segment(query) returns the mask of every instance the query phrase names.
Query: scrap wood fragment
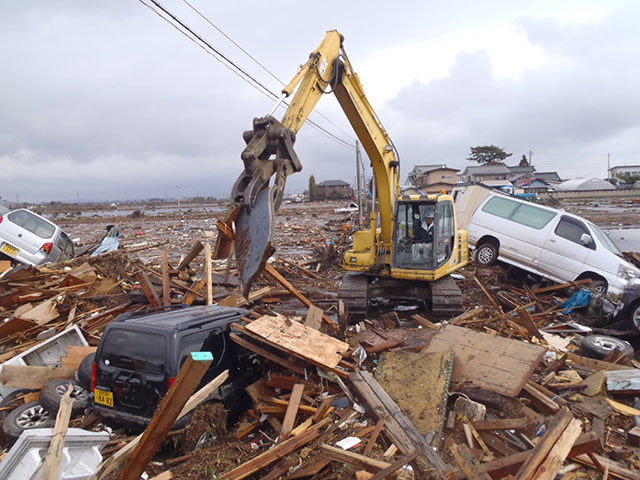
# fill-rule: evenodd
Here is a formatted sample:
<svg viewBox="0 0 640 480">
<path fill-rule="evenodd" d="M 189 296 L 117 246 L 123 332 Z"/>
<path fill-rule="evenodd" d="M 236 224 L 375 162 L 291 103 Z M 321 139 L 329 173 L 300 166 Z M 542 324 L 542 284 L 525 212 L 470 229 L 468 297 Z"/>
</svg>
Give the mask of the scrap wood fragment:
<svg viewBox="0 0 640 480">
<path fill-rule="evenodd" d="M 421 452 L 415 449 L 414 451 L 402 457 L 394 462 L 388 467 L 381 471 L 375 474 L 370 480 L 382 480 L 387 478 L 394 473 L 420 456 Z"/>
<path fill-rule="evenodd" d="M 304 384 L 299 383 L 294 385 L 290 399 L 289 399 L 285 415 L 280 433 L 280 438 L 284 440 L 289 437 L 294 426 L 297 414 L 304 389 Z"/>
<path fill-rule="evenodd" d="M 74 400 L 71 396 L 73 388 L 70 383 L 67 390 L 62 397 L 57 415 L 51 442 L 47 451 L 42 469 L 42 480 L 58 480 L 60 473 L 60 466 L 62 461 L 69 421 Z"/>
<path fill-rule="evenodd" d="M 449 323 L 456 325 L 462 325 L 467 322 L 474 319 L 484 313 L 485 313 L 485 308 L 481 306 L 476 306 L 449 320 Z"/>
<path fill-rule="evenodd" d="M 527 480 L 535 478 L 536 471 L 545 460 L 558 440 L 562 435 L 573 419 L 573 416 L 567 407 L 562 407 L 550 422 L 546 431 L 523 464 L 522 464 L 515 477 L 516 480 Z"/>
<path fill-rule="evenodd" d="M 566 355 L 566 361 L 584 367 L 593 371 L 606 370 L 634 370 L 634 367 L 630 366 L 622 365 L 586 357 L 569 352 Z"/>
<path fill-rule="evenodd" d="M 277 347 L 322 367 L 330 369 L 335 369 L 342 359 L 342 354 L 348 350 L 349 345 L 335 338 L 317 331 L 280 315 L 276 316 L 265 315 L 246 325 L 246 329 L 271 344 Z"/>
<path fill-rule="evenodd" d="M 383 470 L 389 467 L 391 464 L 387 462 L 368 457 L 366 454 L 360 454 L 340 448 L 325 444 L 321 445 L 321 454 L 325 457 L 331 460 L 349 464 L 355 467 L 369 471 L 376 472 Z"/>
<path fill-rule="evenodd" d="M 199 254 L 203 250 L 204 246 L 200 241 L 196 241 L 187 254 L 179 263 L 177 269 L 179 271 L 185 270 L 190 264 Z"/>
<path fill-rule="evenodd" d="M 292 371 L 304 376 L 305 370 L 298 365 L 274 354 L 250 342 L 234 333 L 230 333 L 230 338 L 235 342 L 259 355 Z M 243 326 L 237 324 L 233 324 L 234 328 L 238 329 Z"/>
<path fill-rule="evenodd" d="M 229 377 L 229 371 L 225 370 L 215 378 L 191 396 L 182 409 L 176 420 L 178 420 L 207 400 Z M 128 443 L 114 455 L 102 463 L 98 472 L 95 476 L 96 480 L 104 480 L 122 464 L 132 453 L 142 438 L 143 434 L 140 434 L 128 442 Z"/>
<path fill-rule="evenodd" d="M 308 298 L 307 298 L 297 289 L 278 272 L 274 267 L 267 263 L 265 266 L 265 272 L 288 290 L 300 301 L 308 307 L 313 305 Z M 338 330 L 338 326 L 328 317 L 324 313 L 321 318 L 335 330 Z"/>
<path fill-rule="evenodd" d="M 189 355 L 173 384 L 161 401 L 153 417 L 128 461 L 124 466 L 118 477 L 119 480 L 138 480 L 155 453 L 160 447 L 166 435 L 177 419 L 186 403 L 206 372 L 213 360 L 211 352 L 195 352 Z"/>
<path fill-rule="evenodd" d="M 633 480 L 640 480 L 640 473 L 626 468 L 615 461 L 597 454 L 593 454 L 596 460 L 607 469 L 609 473 L 612 477 Z M 574 460 L 582 464 L 595 468 L 597 467 L 591 458 L 585 453 L 574 458 Z"/>
<path fill-rule="evenodd" d="M 421 460 L 426 460 L 427 466 L 436 469 L 443 476 L 451 469 L 433 449 L 413 423 L 405 415 L 389 395 L 367 371 L 349 373 L 349 379 L 356 390 L 356 394 L 371 417 L 376 420 L 385 419 L 384 430 L 392 441 L 407 455 L 417 449 L 422 453 Z"/>
<path fill-rule="evenodd" d="M 525 430 L 527 426 L 527 420 L 525 416 L 520 418 L 512 418 L 488 420 L 471 421 L 476 430 L 521 430 Z"/>
<path fill-rule="evenodd" d="M 423 315 L 415 314 L 411 316 L 412 321 L 413 320 L 420 325 L 424 327 L 429 329 L 436 330 L 440 327 L 439 326 L 430 321 L 425 317 Z"/>
<path fill-rule="evenodd" d="M 319 436 L 322 429 L 333 420 L 329 417 L 324 419 L 301 434 L 288 439 L 267 451 L 253 458 L 228 472 L 222 474 L 220 478 L 224 480 L 237 480 L 242 479 L 258 471 L 277 460 L 307 444 Z"/>
<path fill-rule="evenodd" d="M 448 444 L 449 450 L 454 458 L 459 467 L 470 480 L 490 480 L 491 477 L 486 473 L 479 471 L 479 466 L 477 461 L 467 446 L 463 444 L 457 445 L 451 438 Z"/>
<path fill-rule="evenodd" d="M 523 387 L 523 391 L 531 400 L 533 404 L 537 409 L 543 413 L 557 413 L 560 409 L 560 405 L 540 391 L 533 386 L 531 382 L 527 382 Z"/>
<path fill-rule="evenodd" d="M 492 478 L 502 478 L 516 473 L 524 461 L 528 459 L 533 450 L 528 451 L 516 453 L 503 458 L 480 464 L 478 471 L 489 473 Z M 577 456 L 596 451 L 600 448 L 600 440 L 595 432 L 587 432 L 579 435 L 568 455 L 569 459 Z M 456 480 L 464 480 L 468 476 L 459 470 L 454 472 Z M 585 455 L 584 457 L 588 463 L 590 459 Z M 639 476 L 637 480 L 640 480 Z"/>
<path fill-rule="evenodd" d="M 531 289 L 534 294 L 546 293 L 559 290 L 591 283 L 593 281 L 587 278 L 583 279 L 573 282 L 568 282 L 560 284 L 550 286 L 546 287 Z"/>
<path fill-rule="evenodd" d="M 567 427 L 561 435 L 545 459 L 536 471 L 533 478 L 537 480 L 554 480 L 558 474 L 573 445 L 577 439 L 581 432 L 581 422 L 576 419 L 572 419 Z"/>
<path fill-rule="evenodd" d="M 494 307 L 497 308 L 502 313 L 502 309 L 500 305 L 493 296 L 488 291 L 484 285 L 475 274 L 473 277 L 475 281 L 489 300 Z"/>
<path fill-rule="evenodd" d="M 143 292 L 145 295 L 149 303 L 151 308 L 157 308 L 160 304 L 160 300 L 158 294 L 149 277 L 147 273 L 143 271 L 139 271 L 137 275 L 137 279 Z"/>
</svg>

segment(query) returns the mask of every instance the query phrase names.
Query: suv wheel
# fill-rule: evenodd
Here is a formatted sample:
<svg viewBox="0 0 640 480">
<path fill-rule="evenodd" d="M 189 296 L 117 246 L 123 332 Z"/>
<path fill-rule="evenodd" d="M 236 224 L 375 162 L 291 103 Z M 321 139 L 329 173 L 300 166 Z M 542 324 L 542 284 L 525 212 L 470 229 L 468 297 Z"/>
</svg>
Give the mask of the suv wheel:
<svg viewBox="0 0 640 480">
<path fill-rule="evenodd" d="M 497 261 L 498 254 L 498 250 L 496 246 L 490 243 L 485 243 L 476 249 L 475 254 L 475 261 L 478 265 L 485 266 L 490 266 L 494 265 Z"/>
<path fill-rule="evenodd" d="M 3 423 L 2 427 L 5 439 L 10 444 L 14 444 L 24 430 L 39 428 L 49 428 L 54 426 L 55 422 L 55 416 L 50 414 L 41 404 L 39 401 L 33 401 L 25 404 L 16 408 L 8 414 Z"/>
<path fill-rule="evenodd" d="M 581 344 L 582 352 L 589 357 L 599 359 L 603 359 L 613 351 L 618 350 L 630 358 L 633 358 L 634 354 L 633 347 L 626 341 L 614 337 L 603 335 L 591 335 L 583 338 Z"/>
<path fill-rule="evenodd" d="M 89 397 L 88 391 L 83 388 L 79 383 L 74 380 L 64 379 L 55 379 L 47 382 L 43 387 L 40 394 L 40 403 L 51 415 L 55 416 L 59 409 L 62 398 L 68 389 L 70 383 L 73 388 L 70 397 L 74 400 L 72 410 L 72 415 L 76 415 L 83 412 L 88 407 Z"/>
</svg>

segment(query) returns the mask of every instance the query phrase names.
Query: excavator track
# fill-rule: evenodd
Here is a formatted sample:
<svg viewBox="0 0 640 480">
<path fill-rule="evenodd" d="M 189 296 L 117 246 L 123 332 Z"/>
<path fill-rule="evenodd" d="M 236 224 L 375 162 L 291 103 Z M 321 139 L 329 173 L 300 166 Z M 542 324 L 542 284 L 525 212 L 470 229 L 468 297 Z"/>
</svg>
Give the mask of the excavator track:
<svg viewBox="0 0 640 480">
<path fill-rule="evenodd" d="M 460 314 L 464 311 L 462 300 L 462 293 L 455 281 L 450 275 L 448 275 L 438 280 L 429 284 L 431 291 L 431 313 L 433 317 L 440 319 L 446 319 L 451 318 Z"/>
<path fill-rule="evenodd" d="M 454 279 L 449 276 L 444 277 L 434 282 L 421 282 L 381 277 L 372 277 L 362 274 L 350 272 L 344 275 L 342 284 L 338 293 L 338 297 L 343 303 L 348 312 L 352 322 L 365 317 L 370 301 L 375 304 L 377 299 L 390 299 L 398 302 L 407 301 L 415 301 L 423 303 L 429 310 L 431 318 L 444 320 L 463 313 L 462 294 Z"/>
</svg>

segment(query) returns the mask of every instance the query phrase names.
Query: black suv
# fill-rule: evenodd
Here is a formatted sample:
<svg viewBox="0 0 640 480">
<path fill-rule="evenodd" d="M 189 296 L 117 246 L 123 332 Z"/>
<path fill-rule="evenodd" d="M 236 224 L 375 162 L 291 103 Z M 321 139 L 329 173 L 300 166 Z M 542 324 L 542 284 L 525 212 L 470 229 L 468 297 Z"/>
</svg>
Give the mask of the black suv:
<svg viewBox="0 0 640 480">
<path fill-rule="evenodd" d="M 125 425 L 144 427 L 151 419 L 160 401 L 172 384 L 190 353 L 198 351 L 212 352 L 213 362 L 203 378 L 200 387 L 225 370 L 229 369 L 229 379 L 216 393 L 213 399 L 222 401 L 228 410 L 237 411 L 245 402 L 244 387 L 256 379 L 259 373 L 251 358 L 251 353 L 238 345 L 229 338 L 230 324 L 246 314 L 246 310 L 235 308 L 215 306 L 199 306 L 189 307 L 180 305 L 164 311 L 157 309 L 121 315 L 106 327 L 99 344 L 94 360 L 91 381 L 93 396 L 91 407 L 104 417 Z"/>
</svg>

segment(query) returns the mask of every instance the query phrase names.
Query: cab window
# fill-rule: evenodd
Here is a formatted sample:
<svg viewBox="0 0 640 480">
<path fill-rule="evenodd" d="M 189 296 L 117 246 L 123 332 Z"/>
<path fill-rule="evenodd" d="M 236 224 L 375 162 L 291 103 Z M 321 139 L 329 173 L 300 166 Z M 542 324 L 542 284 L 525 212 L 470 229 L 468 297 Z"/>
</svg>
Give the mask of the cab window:
<svg viewBox="0 0 640 480">
<path fill-rule="evenodd" d="M 583 234 L 591 235 L 588 229 L 580 222 L 574 219 L 566 217 L 563 217 L 556 227 L 555 234 L 579 245 L 585 247 L 595 250 L 595 245 L 593 241 L 588 245 L 586 245 L 580 240 Z"/>
</svg>

